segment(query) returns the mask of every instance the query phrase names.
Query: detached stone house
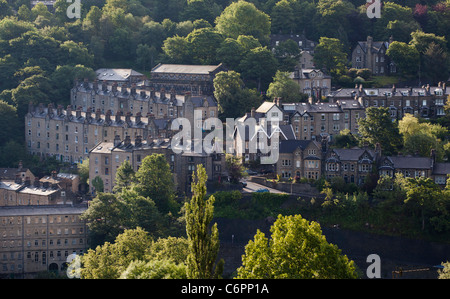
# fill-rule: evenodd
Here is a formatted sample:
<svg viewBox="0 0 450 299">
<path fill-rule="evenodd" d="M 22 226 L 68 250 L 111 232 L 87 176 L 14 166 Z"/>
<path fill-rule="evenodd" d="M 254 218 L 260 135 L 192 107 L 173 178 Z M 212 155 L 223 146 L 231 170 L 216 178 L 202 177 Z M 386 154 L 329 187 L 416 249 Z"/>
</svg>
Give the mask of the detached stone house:
<svg viewBox="0 0 450 299">
<path fill-rule="evenodd" d="M 359 41 L 355 47 L 352 52 L 351 63 L 353 68 L 360 69 L 366 68 L 371 70 L 373 75 L 382 75 L 393 74 L 397 73 L 396 64 L 390 60 L 386 53 L 390 43 L 393 41 L 392 36 L 388 42 L 384 41 L 373 41 L 373 37 L 368 36 L 366 41 Z"/>
</svg>

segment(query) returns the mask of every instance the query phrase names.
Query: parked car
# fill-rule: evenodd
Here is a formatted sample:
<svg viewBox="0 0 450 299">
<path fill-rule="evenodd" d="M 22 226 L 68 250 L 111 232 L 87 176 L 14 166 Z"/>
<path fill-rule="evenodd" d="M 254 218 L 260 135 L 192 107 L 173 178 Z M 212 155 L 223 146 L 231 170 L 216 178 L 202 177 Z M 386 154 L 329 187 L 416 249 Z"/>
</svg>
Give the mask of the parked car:
<svg viewBox="0 0 450 299">
<path fill-rule="evenodd" d="M 245 171 L 248 175 L 257 175 L 257 172 L 252 170 L 249 170 L 249 169 Z"/>
<path fill-rule="evenodd" d="M 247 186 L 247 182 L 243 181 L 239 182 L 241 183 L 243 188 L 245 188 Z"/>
<path fill-rule="evenodd" d="M 261 188 L 259 189 L 258 189 L 254 192 L 260 193 L 269 192 L 269 190 L 265 188 Z"/>
</svg>

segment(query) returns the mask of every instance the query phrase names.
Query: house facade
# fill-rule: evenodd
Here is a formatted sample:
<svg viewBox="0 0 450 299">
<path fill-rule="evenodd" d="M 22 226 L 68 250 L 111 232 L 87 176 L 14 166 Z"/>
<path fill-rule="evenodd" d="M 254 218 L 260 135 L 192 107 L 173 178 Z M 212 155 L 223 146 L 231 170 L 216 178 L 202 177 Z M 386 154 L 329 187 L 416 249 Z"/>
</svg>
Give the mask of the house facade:
<svg viewBox="0 0 450 299">
<path fill-rule="evenodd" d="M 397 73 L 397 69 L 395 63 L 390 60 L 389 56 L 385 55 L 390 43 L 393 41 L 391 37 L 389 42 L 385 41 L 373 41 L 373 37 L 368 36 L 366 41 L 359 41 L 356 46 L 352 51 L 351 62 L 352 67 L 358 69 L 362 69 L 366 68 L 372 71 L 372 75 L 384 75 L 393 74 Z"/>
</svg>

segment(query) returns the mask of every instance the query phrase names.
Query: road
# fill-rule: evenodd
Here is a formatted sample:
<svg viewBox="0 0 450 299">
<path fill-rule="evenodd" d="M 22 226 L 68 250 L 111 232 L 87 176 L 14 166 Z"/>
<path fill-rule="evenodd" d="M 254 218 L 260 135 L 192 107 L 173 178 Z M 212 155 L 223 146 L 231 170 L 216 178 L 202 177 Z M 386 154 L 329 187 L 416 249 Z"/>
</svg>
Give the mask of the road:
<svg viewBox="0 0 450 299">
<path fill-rule="evenodd" d="M 248 193 L 254 192 L 259 189 L 264 188 L 262 189 L 267 189 L 272 193 L 277 193 L 281 194 L 286 193 L 279 190 L 267 187 L 263 185 L 259 184 L 246 180 L 247 186 L 241 190 L 245 191 L 243 192 L 250 192 Z"/>
</svg>

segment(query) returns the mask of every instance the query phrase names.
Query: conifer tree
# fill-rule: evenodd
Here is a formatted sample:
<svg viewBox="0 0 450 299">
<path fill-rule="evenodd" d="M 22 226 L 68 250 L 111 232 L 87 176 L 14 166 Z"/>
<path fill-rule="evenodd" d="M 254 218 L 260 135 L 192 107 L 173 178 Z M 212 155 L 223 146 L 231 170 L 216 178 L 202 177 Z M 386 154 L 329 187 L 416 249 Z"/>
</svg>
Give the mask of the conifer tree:
<svg viewBox="0 0 450 299">
<path fill-rule="evenodd" d="M 215 197 L 211 196 L 206 200 L 206 184 L 207 177 L 205 168 L 201 165 L 197 165 L 197 175 L 192 184 L 192 197 L 190 201 L 185 203 L 186 232 L 188 237 L 189 251 L 187 259 L 187 277 L 190 279 L 203 279 L 218 278 L 221 272 L 223 264 L 223 259 L 218 263 L 214 273 L 213 270 L 219 248 L 218 230 L 216 222 L 210 229 L 210 223 L 213 218 Z"/>
</svg>

